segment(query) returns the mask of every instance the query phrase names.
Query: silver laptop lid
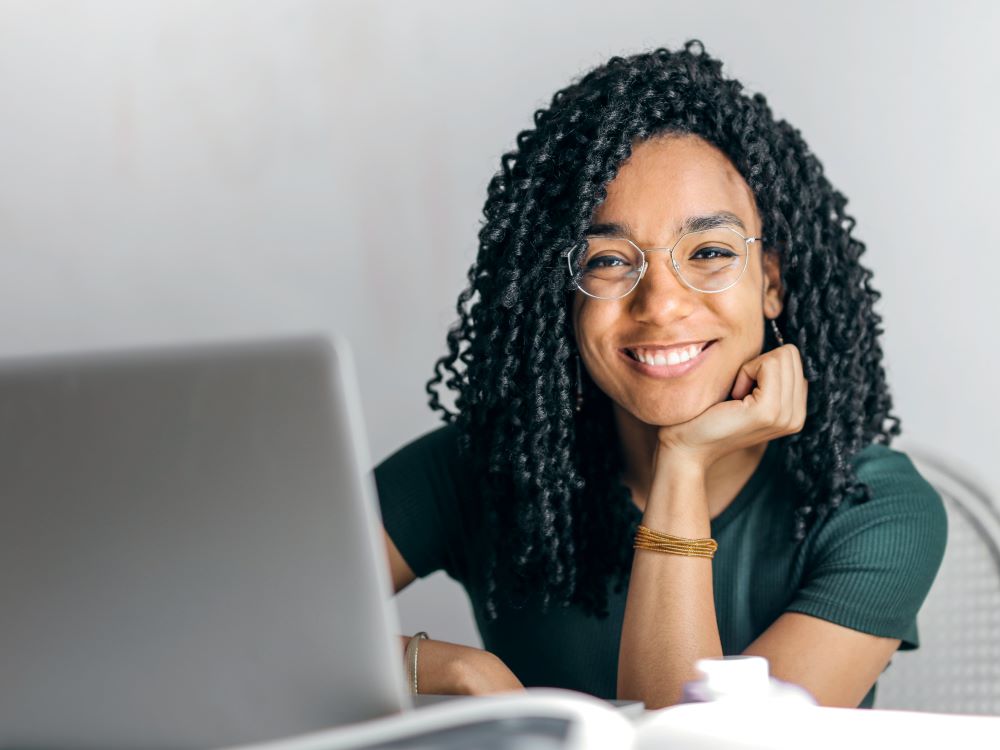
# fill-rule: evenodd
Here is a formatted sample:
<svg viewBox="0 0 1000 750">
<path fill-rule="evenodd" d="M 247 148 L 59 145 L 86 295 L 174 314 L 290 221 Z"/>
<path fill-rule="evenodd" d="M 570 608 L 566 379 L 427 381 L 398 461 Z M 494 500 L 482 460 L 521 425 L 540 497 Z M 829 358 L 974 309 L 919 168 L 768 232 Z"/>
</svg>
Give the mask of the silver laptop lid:
<svg viewBox="0 0 1000 750">
<path fill-rule="evenodd" d="M 385 715 L 409 707 L 391 592 L 353 368 L 347 347 L 315 338 L 0 362 L 0 719 L 0 747 L 125 748 L 203 748 L 261 741 Z"/>
</svg>

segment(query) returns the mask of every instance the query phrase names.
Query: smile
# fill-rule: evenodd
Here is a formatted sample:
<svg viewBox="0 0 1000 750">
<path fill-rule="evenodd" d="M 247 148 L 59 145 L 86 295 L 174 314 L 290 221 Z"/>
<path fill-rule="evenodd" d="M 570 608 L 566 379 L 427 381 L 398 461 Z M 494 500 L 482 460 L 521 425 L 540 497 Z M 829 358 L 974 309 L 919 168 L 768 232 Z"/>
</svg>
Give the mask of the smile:
<svg viewBox="0 0 1000 750">
<path fill-rule="evenodd" d="M 632 367 L 643 374 L 653 377 L 662 378 L 676 377 L 685 374 L 695 368 L 705 357 L 707 352 L 716 341 L 712 340 L 673 347 L 643 347 L 627 348 L 619 350 L 621 354 Z"/>
</svg>

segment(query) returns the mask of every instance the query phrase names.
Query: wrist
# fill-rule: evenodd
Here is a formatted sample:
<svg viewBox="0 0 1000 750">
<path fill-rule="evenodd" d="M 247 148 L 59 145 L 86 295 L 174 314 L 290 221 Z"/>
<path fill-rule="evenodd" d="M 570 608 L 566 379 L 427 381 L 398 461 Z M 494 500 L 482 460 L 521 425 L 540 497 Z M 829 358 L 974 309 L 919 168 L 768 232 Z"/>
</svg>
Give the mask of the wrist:
<svg viewBox="0 0 1000 750">
<path fill-rule="evenodd" d="M 410 638 L 406 647 L 404 657 L 406 664 L 406 672 L 408 684 L 411 693 L 416 694 L 419 692 L 419 650 L 420 642 L 429 640 L 426 632 L 421 631 Z"/>
<path fill-rule="evenodd" d="M 673 442 L 661 434 L 655 457 L 655 469 L 657 473 L 666 472 L 672 475 L 693 479 L 704 478 L 715 459 L 706 447 L 697 448 Z"/>
<path fill-rule="evenodd" d="M 642 524 L 658 531 L 691 538 L 708 536 L 710 525 L 706 488 L 706 471 L 701 462 L 684 453 L 665 453 L 658 455 L 648 500 L 643 515 Z"/>
<path fill-rule="evenodd" d="M 650 488 L 650 495 L 678 500 L 682 503 L 691 499 L 704 496 L 707 483 L 707 467 L 696 455 L 681 451 L 668 451 L 661 447 L 656 454 L 653 477 Z"/>
<path fill-rule="evenodd" d="M 711 534 L 711 520 L 704 503 L 700 509 L 692 504 L 692 508 L 670 508 L 663 506 L 657 506 L 650 504 L 644 512 L 640 524 L 655 531 L 689 539 L 701 539 L 708 538 Z"/>
</svg>

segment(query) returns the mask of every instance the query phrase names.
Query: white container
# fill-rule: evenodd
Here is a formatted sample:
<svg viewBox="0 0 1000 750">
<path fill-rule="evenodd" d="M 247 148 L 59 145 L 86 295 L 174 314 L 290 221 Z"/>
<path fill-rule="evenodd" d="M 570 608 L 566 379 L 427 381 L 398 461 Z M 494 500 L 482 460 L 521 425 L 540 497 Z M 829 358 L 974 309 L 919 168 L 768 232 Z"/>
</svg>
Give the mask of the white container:
<svg viewBox="0 0 1000 750">
<path fill-rule="evenodd" d="M 979 748 L 995 750 L 1000 746 L 1000 717 L 964 716 L 895 711 L 820 707 L 803 688 L 768 677 L 767 661 L 759 657 L 726 657 L 699 661 L 697 666 L 703 677 L 684 686 L 687 703 L 649 712 L 636 723 L 635 750 L 799 750 L 843 750 L 847 748 L 879 750 L 898 747 L 923 748 Z"/>
<path fill-rule="evenodd" d="M 738 655 L 697 660 L 696 666 L 702 678 L 685 684 L 681 703 L 729 700 L 757 703 L 774 701 L 799 703 L 805 705 L 815 705 L 815 701 L 809 693 L 801 687 L 769 677 L 769 665 L 765 658 L 759 656 Z"/>
</svg>

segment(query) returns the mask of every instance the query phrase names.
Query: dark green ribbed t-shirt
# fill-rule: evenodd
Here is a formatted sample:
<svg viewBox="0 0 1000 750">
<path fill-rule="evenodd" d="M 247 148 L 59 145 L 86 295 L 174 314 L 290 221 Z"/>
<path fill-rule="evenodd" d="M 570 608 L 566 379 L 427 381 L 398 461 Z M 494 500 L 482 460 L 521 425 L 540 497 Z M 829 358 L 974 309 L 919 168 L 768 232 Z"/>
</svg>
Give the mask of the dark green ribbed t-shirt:
<svg viewBox="0 0 1000 750">
<path fill-rule="evenodd" d="M 938 570 L 946 541 L 946 518 L 940 496 L 918 473 L 905 454 L 874 443 L 853 458 L 859 479 L 870 485 L 871 500 L 845 503 L 812 526 L 804 541 L 794 543 L 792 531 L 795 490 L 783 471 L 779 443 L 772 440 L 754 474 L 729 506 L 711 522 L 711 531 L 719 546 L 713 562 L 714 595 L 723 654 L 739 654 L 784 612 L 801 612 L 870 634 L 901 639 L 901 649 L 917 648 L 916 615 Z M 478 501 L 477 484 L 458 452 L 457 429 L 448 425 L 422 436 L 390 456 L 374 470 L 384 527 L 413 571 L 421 578 L 441 569 L 466 588 L 485 648 L 501 658 L 525 686 L 550 686 L 578 690 L 604 698 L 616 698 L 618 652 L 627 588 L 616 594 L 609 582 L 609 618 L 587 617 L 578 607 L 508 608 L 498 602 L 499 618 L 490 623 L 485 616 L 484 595 L 471 571 L 477 569 L 483 550 L 474 530 L 462 529 L 461 507 Z M 622 498 L 634 512 L 633 533 L 643 514 L 624 492 Z M 874 687 L 860 705 L 872 706 Z"/>
</svg>

